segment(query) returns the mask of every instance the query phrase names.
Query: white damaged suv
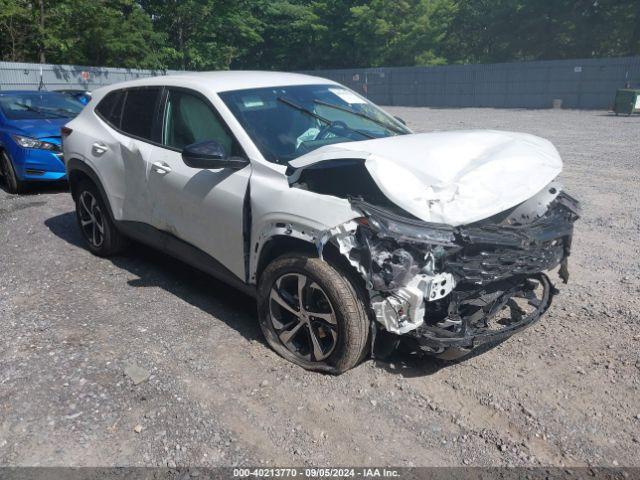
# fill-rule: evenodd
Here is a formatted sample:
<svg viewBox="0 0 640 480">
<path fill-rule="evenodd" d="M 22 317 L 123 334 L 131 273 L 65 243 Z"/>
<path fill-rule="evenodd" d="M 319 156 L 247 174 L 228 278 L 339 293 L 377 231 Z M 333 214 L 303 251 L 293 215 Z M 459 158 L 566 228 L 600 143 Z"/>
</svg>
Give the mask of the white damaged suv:
<svg viewBox="0 0 640 480">
<path fill-rule="evenodd" d="M 151 78 L 113 85 L 95 92 L 92 101 L 81 114 L 62 129 L 64 155 L 79 225 L 91 251 L 102 257 L 120 252 L 128 237 L 160 249 L 256 297 L 260 325 L 269 344 L 285 358 L 305 368 L 339 373 L 350 369 L 367 356 L 390 352 L 401 340 L 415 350 L 448 359 L 465 355 L 478 345 L 503 339 L 535 322 L 549 306 L 555 290 L 544 272 L 558 267 L 562 280 L 568 279 L 567 259 L 579 206 L 556 182 L 563 163 L 550 142 L 527 134 L 493 131 L 468 131 L 413 134 L 402 122 L 340 84 L 312 76 L 270 72 L 213 72 Z"/>
</svg>

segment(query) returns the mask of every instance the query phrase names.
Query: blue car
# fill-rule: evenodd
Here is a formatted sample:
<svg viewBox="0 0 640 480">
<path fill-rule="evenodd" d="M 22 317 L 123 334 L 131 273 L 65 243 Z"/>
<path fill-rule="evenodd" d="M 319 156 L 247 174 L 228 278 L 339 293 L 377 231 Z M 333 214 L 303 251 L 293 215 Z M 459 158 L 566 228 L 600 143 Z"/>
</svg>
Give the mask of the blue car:
<svg viewBox="0 0 640 480">
<path fill-rule="evenodd" d="M 58 181 L 66 179 L 66 171 L 61 148 L 61 128 L 82 110 L 83 104 L 68 95 L 54 92 L 38 91 L 0 91 L 0 173 L 4 177 L 7 190 L 11 193 L 19 193 L 27 182 L 39 181 Z"/>
<path fill-rule="evenodd" d="M 85 90 L 77 89 L 60 89 L 54 91 L 59 92 L 71 96 L 79 101 L 84 105 L 88 104 L 92 97 L 91 92 Z"/>
</svg>

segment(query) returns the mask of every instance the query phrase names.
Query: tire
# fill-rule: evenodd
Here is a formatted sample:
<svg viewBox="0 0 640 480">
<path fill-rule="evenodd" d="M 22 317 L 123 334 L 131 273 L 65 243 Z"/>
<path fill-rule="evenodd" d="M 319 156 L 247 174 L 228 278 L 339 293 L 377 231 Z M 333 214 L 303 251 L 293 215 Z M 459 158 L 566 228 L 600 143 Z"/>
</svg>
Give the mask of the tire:
<svg viewBox="0 0 640 480">
<path fill-rule="evenodd" d="M 126 237 L 118 230 L 110 216 L 109 211 L 98 189 L 92 181 L 86 179 L 80 181 L 75 189 L 76 209 L 76 216 L 80 230 L 91 252 L 97 256 L 104 257 L 114 255 L 123 251 L 128 243 Z"/>
<path fill-rule="evenodd" d="M 0 152 L 0 170 L 5 180 L 5 185 L 8 192 L 12 194 L 18 194 L 24 192 L 24 182 L 20 180 L 17 176 L 15 169 L 11 160 L 7 153 L 4 150 Z"/>
<path fill-rule="evenodd" d="M 258 288 L 258 310 L 260 325 L 268 344 L 284 358 L 306 369 L 340 374 L 356 366 L 362 359 L 367 351 L 370 321 L 362 298 L 347 276 L 323 260 L 299 254 L 290 254 L 278 258 L 268 265 L 261 277 Z M 302 302 L 300 296 L 300 285 L 303 285 Z"/>
</svg>

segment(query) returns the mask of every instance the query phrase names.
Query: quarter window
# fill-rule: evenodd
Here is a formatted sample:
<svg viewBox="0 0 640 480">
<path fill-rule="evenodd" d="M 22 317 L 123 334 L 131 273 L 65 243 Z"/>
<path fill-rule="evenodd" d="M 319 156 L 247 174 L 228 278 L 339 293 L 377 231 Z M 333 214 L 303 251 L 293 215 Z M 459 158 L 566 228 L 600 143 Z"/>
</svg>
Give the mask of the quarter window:
<svg viewBox="0 0 640 480">
<path fill-rule="evenodd" d="M 181 149 L 190 144 L 207 140 L 215 140 L 224 147 L 227 155 L 235 156 L 240 154 L 238 146 L 216 113 L 204 100 L 193 94 L 178 90 L 170 90 L 166 106 L 163 133 L 163 144 L 172 148 Z"/>
<path fill-rule="evenodd" d="M 127 134 L 144 139 L 152 140 L 153 123 L 158 99 L 160 95 L 161 88 L 139 88 L 127 90 L 125 103 L 122 116 L 121 129 Z"/>
<path fill-rule="evenodd" d="M 111 92 L 104 97 L 96 107 L 96 111 L 100 114 L 100 116 L 114 127 L 119 129 L 121 123 L 123 102 L 126 93 L 122 90 L 117 90 L 112 92 Z"/>
</svg>

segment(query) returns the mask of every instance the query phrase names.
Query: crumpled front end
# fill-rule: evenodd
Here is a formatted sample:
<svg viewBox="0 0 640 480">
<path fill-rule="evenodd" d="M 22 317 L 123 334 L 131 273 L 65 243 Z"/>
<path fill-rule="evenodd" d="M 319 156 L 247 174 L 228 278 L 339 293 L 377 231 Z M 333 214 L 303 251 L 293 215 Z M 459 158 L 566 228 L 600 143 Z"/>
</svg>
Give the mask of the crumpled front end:
<svg viewBox="0 0 640 480">
<path fill-rule="evenodd" d="M 330 231 L 319 242 L 332 241 L 364 278 L 369 292 L 372 311 L 379 326 L 388 332 L 412 338 L 421 350 L 446 357 L 463 354 L 483 343 L 504 338 L 534 323 L 548 308 L 556 291 L 545 272 L 560 266 L 559 275 L 566 282 L 568 278 L 568 263 L 574 222 L 579 216 L 579 203 L 570 196 L 560 192 L 560 186 L 554 181 L 528 201 L 483 221 L 456 227 L 429 223 L 378 207 L 358 199 L 351 199 L 352 205 L 362 213 L 362 217 Z"/>
</svg>

